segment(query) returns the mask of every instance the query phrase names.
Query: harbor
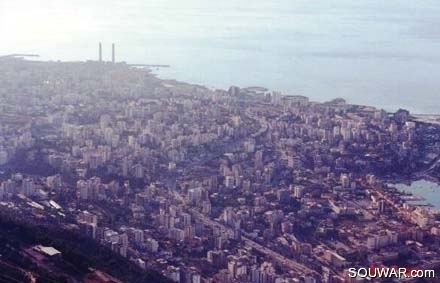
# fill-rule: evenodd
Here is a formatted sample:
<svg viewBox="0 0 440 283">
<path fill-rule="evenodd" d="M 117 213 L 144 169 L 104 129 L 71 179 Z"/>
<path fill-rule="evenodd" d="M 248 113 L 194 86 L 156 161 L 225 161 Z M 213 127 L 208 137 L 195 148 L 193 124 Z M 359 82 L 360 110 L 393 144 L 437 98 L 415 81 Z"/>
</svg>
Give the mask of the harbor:
<svg viewBox="0 0 440 283">
<path fill-rule="evenodd" d="M 405 201 L 422 206 L 432 206 L 437 209 L 440 209 L 440 185 L 434 182 L 426 180 L 419 180 L 411 182 L 410 184 L 399 183 L 394 185 L 398 190 L 407 193 L 411 193 L 411 195 L 406 194 L 402 197 Z"/>
</svg>

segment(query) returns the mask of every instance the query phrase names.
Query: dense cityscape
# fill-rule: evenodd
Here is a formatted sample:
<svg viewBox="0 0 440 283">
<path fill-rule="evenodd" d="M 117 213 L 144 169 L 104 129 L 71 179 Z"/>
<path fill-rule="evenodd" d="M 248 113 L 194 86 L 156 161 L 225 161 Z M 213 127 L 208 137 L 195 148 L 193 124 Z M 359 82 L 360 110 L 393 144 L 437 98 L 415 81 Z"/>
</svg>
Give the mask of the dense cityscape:
<svg viewBox="0 0 440 283">
<path fill-rule="evenodd" d="M 128 261 L 142 272 L 153 272 L 163 280 L 154 282 L 205 283 L 248 282 L 252 283 L 385 282 L 348 276 L 348 269 L 376 266 L 402 266 L 436 271 L 440 266 L 440 213 L 435 207 L 415 202 L 419 197 L 399 190 L 392 184 L 422 179 L 438 182 L 440 155 L 440 125 L 437 120 L 413 115 L 404 109 L 391 113 L 369 106 L 353 105 L 340 98 L 321 103 L 310 101 L 306 96 L 285 94 L 259 87 L 216 89 L 158 78 L 147 69 L 114 62 L 39 62 L 11 56 L 0 58 L 0 208 L 3 219 L 50 230 L 55 229 L 86 239 L 110 251 L 112 256 Z M 0 268 L 14 274 L 0 282 L 128 282 L 110 270 L 90 265 L 84 274 L 65 267 L 69 249 L 53 240 L 50 245 L 43 242 L 1 246 Z M 58 281 L 43 281 L 37 269 L 56 276 Z M 24 269 L 15 258 L 19 255 L 31 263 Z M 439 282 L 409 278 L 393 282 Z"/>
</svg>

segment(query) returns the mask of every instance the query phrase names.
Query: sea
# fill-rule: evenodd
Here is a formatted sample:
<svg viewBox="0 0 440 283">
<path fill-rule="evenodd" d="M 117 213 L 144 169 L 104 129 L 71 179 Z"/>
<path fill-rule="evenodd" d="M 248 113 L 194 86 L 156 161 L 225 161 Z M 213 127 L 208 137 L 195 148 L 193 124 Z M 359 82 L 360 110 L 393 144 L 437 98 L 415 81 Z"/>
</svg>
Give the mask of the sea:
<svg viewBox="0 0 440 283">
<path fill-rule="evenodd" d="M 429 205 L 432 205 L 434 209 L 440 211 L 440 185 L 434 182 L 429 181 L 425 180 L 419 180 L 411 182 L 410 184 L 405 184 L 401 183 L 393 185 L 400 191 L 411 193 L 416 196 L 422 197 L 425 200 L 421 201 L 410 201 L 409 203 Z"/>
<path fill-rule="evenodd" d="M 160 78 L 173 79 L 225 89 L 232 85 L 241 87 L 262 86 L 288 94 L 304 95 L 315 101 L 327 101 L 341 96 L 350 103 L 370 105 L 390 111 L 405 108 L 413 113 L 440 114 L 440 78 L 440 1 L 376 0 L 224 0 L 218 1 L 196 0 L 93 0 L 15 0 L 0 2 L 0 55 L 15 53 L 28 53 L 39 54 L 41 60 L 85 61 L 98 59 L 98 42 L 102 42 L 104 59 L 111 60 L 111 44 L 116 43 L 116 61 L 141 64 L 165 64 L 171 67 L 152 69 Z"/>
<path fill-rule="evenodd" d="M 111 61 L 111 43 L 116 44 L 116 60 L 134 64 L 150 64 L 171 65 L 167 68 L 152 68 L 159 78 L 172 79 L 224 89 L 232 85 L 241 87 L 262 86 L 288 94 L 304 95 L 315 101 L 326 101 L 339 97 L 346 99 L 349 103 L 370 105 L 390 111 L 402 108 L 421 114 L 440 114 L 440 0 L 413 1 L 403 0 L 228 0 L 217 1 L 197 0 L 93 0 L 16 0 L 0 2 L 0 56 L 15 53 L 38 54 L 40 60 L 84 61 L 98 59 L 98 43 L 102 42 L 104 60 Z M 440 209 L 439 185 L 426 181 L 417 181 L 408 186 L 400 183 L 399 188 L 424 197 L 430 203 Z"/>
</svg>

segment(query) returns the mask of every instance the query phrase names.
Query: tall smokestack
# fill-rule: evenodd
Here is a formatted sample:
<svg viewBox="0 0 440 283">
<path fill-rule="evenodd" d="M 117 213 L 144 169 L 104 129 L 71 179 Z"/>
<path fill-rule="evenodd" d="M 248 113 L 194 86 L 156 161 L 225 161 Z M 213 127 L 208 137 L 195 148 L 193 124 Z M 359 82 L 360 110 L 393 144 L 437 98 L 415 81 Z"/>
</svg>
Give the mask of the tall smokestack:
<svg viewBox="0 0 440 283">
<path fill-rule="evenodd" d="M 115 61 L 115 45 L 116 44 L 112 43 L 112 62 L 114 65 Z"/>
<path fill-rule="evenodd" d="M 99 62 L 102 62 L 102 45 L 100 41 L 99 44 Z"/>
</svg>

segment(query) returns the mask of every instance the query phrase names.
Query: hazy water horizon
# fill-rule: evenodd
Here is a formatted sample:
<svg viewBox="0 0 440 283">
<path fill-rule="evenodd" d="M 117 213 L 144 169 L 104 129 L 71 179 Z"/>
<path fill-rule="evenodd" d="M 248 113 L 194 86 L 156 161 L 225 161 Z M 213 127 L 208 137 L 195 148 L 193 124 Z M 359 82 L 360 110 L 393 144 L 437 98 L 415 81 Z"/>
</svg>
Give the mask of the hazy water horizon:
<svg viewBox="0 0 440 283">
<path fill-rule="evenodd" d="M 172 67 L 159 70 L 157 76 L 226 89 L 232 84 L 243 87 L 257 85 L 288 94 L 299 94 L 307 96 L 316 101 L 324 101 L 343 96 L 349 103 L 371 105 L 391 111 L 404 107 L 414 113 L 440 113 L 440 101 L 436 99 L 440 84 L 436 74 L 440 69 L 440 2 L 432 1 L 416 2 L 398 1 L 362 0 L 297 1 L 277 0 L 269 2 L 260 0 L 250 2 L 242 0 L 227 0 L 217 3 L 198 0 L 189 0 L 182 3 L 174 0 L 121 2 L 113 0 L 88 2 L 84 0 L 66 1 L 43 0 L 38 1 L 17 0 L 9 3 L 0 2 L 0 32 L 2 40 L 0 54 L 19 53 L 38 53 L 43 60 L 96 60 L 98 55 L 98 41 L 103 43 L 104 58 L 109 60 L 112 42 L 116 43 L 116 60 L 132 63 L 168 64 Z"/>
</svg>

